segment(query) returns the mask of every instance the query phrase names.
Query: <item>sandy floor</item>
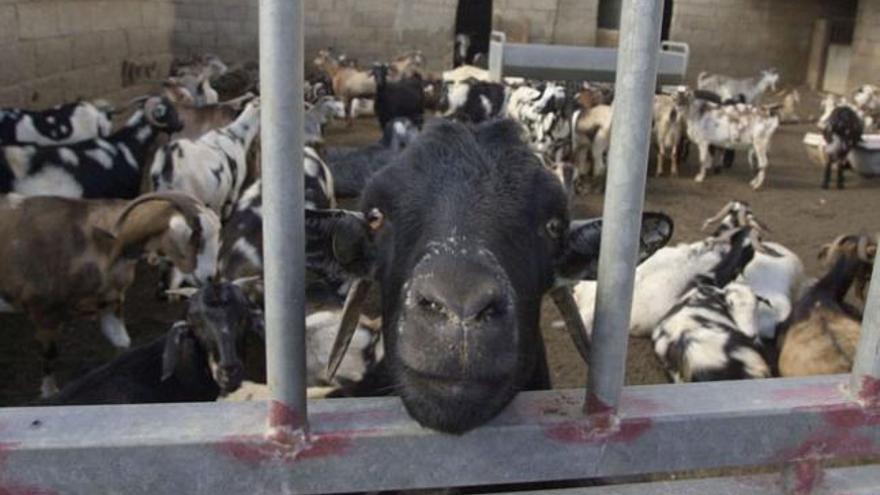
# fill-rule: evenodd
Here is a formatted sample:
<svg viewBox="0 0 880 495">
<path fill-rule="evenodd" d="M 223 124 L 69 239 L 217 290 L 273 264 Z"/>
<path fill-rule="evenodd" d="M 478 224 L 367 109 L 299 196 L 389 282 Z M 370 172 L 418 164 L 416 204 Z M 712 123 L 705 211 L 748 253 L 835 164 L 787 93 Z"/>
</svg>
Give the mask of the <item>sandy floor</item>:
<svg viewBox="0 0 880 495">
<path fill-rule="evenodd" d="M 750 202 L 761 219 L 772 229 L 771 240 L 783 243 L 801 256 L 811 276 L 819 275 L 815 257 L 820 245 L 841 234 L 880 231 L 880 180 L 869 181 L 850 174 L 847 190 L 822 191 L 819 187 L 821 173 L 818 167 L 809 162 L 801 144 L 802 134 L 812 126 L 783 126 L 775 136 L 768 179 L 762 192 L 753 192 L 748 186 L 748 169 L 744 153 L 740 153 L 733 168 L 720 175 L 710 176 L 705 184 L 694 184 L 696 153 L 692 152 L 680 178 L 649 178 L 646 208 L 669 213 L 677 222 L 674 242 L 691 241 L 700 238 L 699 227 L 704 219 L 712 215 L 728 201 L 735 198 Z M 35 399 L 39 384 L 40 370 L 31 325 L 20 315 L 0 315 L 0 324 L 4 338 L 0 350 L 0 405 L 22 404 Z M 154 297 L 156 277 L 148 267 L 143 267 L 129 296 L 126 308 L 126 320 L 136 346 L 165 331 L 180 314 L 183 306 L 160 302 Z M 111 358 L 114 353 L 93 322 L 81 322 L 65 330 L 60 346 L 59 382 L 63 384 Z M 547 305 L 542 322 L 555 386 L 563 388 L 585 385 L 586 370 L 564 331 L 553 326 L 558 317 L 551 305 Z M 635 384 L 661 383 L 667 381 L 646 339 L 630 339 L 626 383 Z M 361 120 L 351 130 L 335 124 L 329 131 L 328 142 L 334 144 L 363 144 L 378 139 L 377 127 L 369 120 Z M 576 216 L 595 216 L 601 213 L 602 195 L 579 197 L 574 206 Z M 256 345 L 249 360 L 258 364 L 260 349 Z M 259 378 L 261 371 L 251 372 L 252 378 Z"/>
</svg>

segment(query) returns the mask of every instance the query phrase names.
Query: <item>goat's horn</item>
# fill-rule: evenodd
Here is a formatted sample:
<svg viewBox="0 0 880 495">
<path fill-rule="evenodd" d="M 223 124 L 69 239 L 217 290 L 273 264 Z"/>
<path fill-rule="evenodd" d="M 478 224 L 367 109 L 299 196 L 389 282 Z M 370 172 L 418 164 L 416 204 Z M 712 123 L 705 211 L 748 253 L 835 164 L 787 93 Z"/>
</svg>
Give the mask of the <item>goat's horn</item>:
<svg viewBox="0 0 880 495">
<path fill-rule="evenodd" d="M 359 279 L 354 281 L 348 293 L 343 309 L 343 313 L 338 332 L 329 357 L 327 371 L 329 379 L 333 379 L 341 363 L 350 344 L 358 325 L 362 311 L 363 306 L 372 284 L 368 279 Z"/>
<path fill-rule="evenodd" d="M 718 214 L 704 221 L 702 228 L 703 232 L 713 224 L 719 221 L 730 212 L 733 207 L 733 203 L 731 202 L 726 205 L 720 210 Z"/>
<path fill-rule="evenodd" d="M 114 232 L 118 232 L 120 227 L 135 208 L 145 203 L 153 201 L 166 201 L 178 207 L 185 216 L 191 219 L 198 216 L 200 203 L 194 198 L 186 194 L 173 192 L 165 192 L 161 193 L 154 193 L 143 195 L 131 201 L 123 211 L 118 218 L 114 228 Z"/>
<path fill-rule="evenodd" d="M 557 308 L 561 314 L 565 323 L 567 331 L 585 363 L 588 363 L 590 346 L 589 337 L 587 330 L 580 315 L 571 287 L 567 286 L 561 286 L 551 290 L 550 295 Z"/>
</svg>

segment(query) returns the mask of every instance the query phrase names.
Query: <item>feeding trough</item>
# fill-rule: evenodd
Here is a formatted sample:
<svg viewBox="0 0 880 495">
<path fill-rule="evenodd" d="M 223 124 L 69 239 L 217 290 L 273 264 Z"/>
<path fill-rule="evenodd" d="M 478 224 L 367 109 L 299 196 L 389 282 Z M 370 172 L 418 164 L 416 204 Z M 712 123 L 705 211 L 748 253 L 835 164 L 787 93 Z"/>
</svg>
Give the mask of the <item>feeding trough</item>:
<svg viewBox="0 0 880 495">
<path fill-rule="evenodd" d="M 863 177 L 876 177 L 880 176 L 880 134 L 864 134 L 862 141 L 850 154 L 849 160 L 856 172 Z M 826 166 L 823 155 L 822 148 L 825 144 L 824 137 L 819 133 L 806 133 L 803 142 L 808 155 L 813 162 L 822 167 Z"/>
</svg>

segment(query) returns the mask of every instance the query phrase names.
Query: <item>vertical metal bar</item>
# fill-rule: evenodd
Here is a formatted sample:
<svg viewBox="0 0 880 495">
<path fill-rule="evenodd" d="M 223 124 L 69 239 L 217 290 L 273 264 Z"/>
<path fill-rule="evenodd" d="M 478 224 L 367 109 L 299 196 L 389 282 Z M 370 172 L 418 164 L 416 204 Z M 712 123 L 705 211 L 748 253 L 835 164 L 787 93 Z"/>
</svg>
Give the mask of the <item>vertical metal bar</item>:
<svg viewBox="0 0 880 495">
<path fill-rule="evenodd" d="M 625 0 L 623 4 L 615 88 L 614 112 L 605 193 L 595 321 L 589 370 L 587 412 L 598 413 L 616 410 L 624 380 L 628 333 L 646 178 L 654 93 L 656 84 L 663 0 Z"/>
<path fill-rule="evenodd" d="M 304 437 L 307 427 L 305 330 L 304 326 L 305 296 L 304 284 L 305 276 L 303 161 L 303 65 L 304 55 L 303 0 L 260 0 L 259 20 L 262 144 L 264 258 L 267 373 L 271 397 L 269 405 L 269 434 L 277 440 L 291 443 Z"/>
<path fill-rule="evenodd" d="M 872 278 L 866 301 L 866 305 L 862 323 L 860 338 L 857 350 L 852 375 L 852 391 L 860 399 L 873 405 L 880 406 L 880 256 L 875 256 Z M 880 236 L 876 241 L 880 244 Z"/>
</svg>

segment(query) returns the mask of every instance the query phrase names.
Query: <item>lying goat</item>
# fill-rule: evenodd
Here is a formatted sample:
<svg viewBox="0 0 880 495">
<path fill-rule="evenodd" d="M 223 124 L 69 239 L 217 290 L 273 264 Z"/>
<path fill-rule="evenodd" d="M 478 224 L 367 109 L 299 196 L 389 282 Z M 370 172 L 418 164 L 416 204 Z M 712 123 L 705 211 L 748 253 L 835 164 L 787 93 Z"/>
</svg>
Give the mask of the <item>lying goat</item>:
<svg viewBox="0 0 880 495">
<path fill-rule="evenodd" d="M 508 96 L 508 90 L 503 84 L 486 81 L 480 81 L 473 79 L 466 80 L 446 84 L 441 98 L 440 107 L 442 117 L 476 124 L 495 118 L 503 116 L 507 106 Z"/>
<path fill-rule="evenodd" d="M 675 382 L 696 382 L 770 377 L 771 371 L 765 359 L 756 327 L 758 299 L 749 287 L 734 281 L 752 258 L 754 251 L 746 228 L 733 235 L 731 249 L 712 270 L 698 277 L 695 286 L 688 289 L 652 333 L 655 352 Z"/>
<path fill-rule="evenodd" d="M 208 132 L 197 140 L 177 140 L 163 147 L 156 155 L 150 170 L 151 183 L 154 191 L 180 191 L 191 195 L 204 203 L 224 219 L 229 217 L 239 197 L 247 175 L 247 153 L 260 128 L 259 99 L 253 99 L 234 122 L 224 128 Z"/>
<path fill-rule="evenodd" d="M 880 87 L 870 84 L 859 86 L 852 95 L 852 100 L 861 117 L 865 120 L 865 125 L 869 130 L 873 132 L 877 123 L 880 122 Z"/>
<path fill-rule="evenodd" d="M 822 189 L 828 189 L 830 185 L 832 168 L 837 168 L 837 189 L 844 189 L 844 172 L 846 168 L 850 168 L 849 157 L 850 153 L 862 139 L 864 128 L 863 122 L 855 110 L 845 105 L 834 108 L 830 114 L 823 129 L 823 135 L 825 143 L 822 149 L 825 160 L 825 170 L 822 185 Z"/>
<path fill-rule="evenodd" d="M 768 165 L 768 154 L 772 137 L 779 125 L 779 118 L 762 108 L 744 104 L 721 106 L 699 98 L 695 98 L 691 95 L 689 99 L 689 109 L 687 119 L 687 131 L 689 139 L 699 147 L 701 167 L 695 181 L 700 182 L 704 181 L 707 173 L 712 167 L 712 158 L 709 147 L 713 145 L 723 148 L 750 149 L 749 157 L 755 174 L 750 184 L 753 189 L 759 189 L 764 182 Z M 753 164 L 752 155 L 757 157 L 757 165 Z"/>
<path fill-rule="evenodd" d="M 779 373 L 784 377 L 850 373 L 857 345 L 859 340 L 861 316 L 858 311 L 844 302 L 847 293 L 855 281 L 865 287 L 876 256 L 877 248 L 876 240 L 863 236 L 844 236 L 823 249 L 823 255 L 833 263 L 831 269 L 814 285 L 810 288 L 796 305 L 791 318 L 780 339 L 781 349 L 779 360 Z"/>
<path fill-rule="evenodd" d="M 262 336 L 263 326 L 261 313 L 247 298 L 237 284 L 224 282 L 210 284 L 196 291 L 186 291 L 190 297 L 185 321 L 176 322 L 168 333 L 147 344 L 128 351 L 66 386 L 61 391 L 45 400 L 39 405 L 81 405 L 159 403 L 213 401 L 238 389 L 244 377 L 244 365 L 241 356 L 246 333 L 252 331 Z"/>
<path fill-rule="evenodd" d="M 41 345 L 44 362 L 42 394 L 46 396 L 55 391 L 53 368 L 58 353 L 56 339 L 63 325 L 72 319 L 99 317 L 102 332 L 116 347 L 129 347 L 130 340 L 121 316 L 126 290 L 133 283 L 137 261 L 144 256 L 152 263 L 166 257 L 177 268 L 204 283 L 214 276 L 219 245 L 220 223 L 216 215 L 192 198 L 181 194 L 159 194 L 143 196 L 131 202 L 112 200 L 93 201 L 55 197 L 26 197 L 12 193 L 0 199 L 0 266 L 0 307 L 23 311 L 36 326 L 36 336 Z"/>
<path fill-rule="evenodd" d="M 762 240 L 758 237 L 767 233 L 768 229 L 753 213 L 748 203 L 740 201 L 731 201 L 717 215 L 705 221 L 703 228 L 705 230 L 715 223 L 720 223 L 713 233 L 713 238 L 719 241 L 726 239 L 733 233 L 744 227 L 750 227 L 753 234 L 752 243 L 756 250 L 752 260 L 745 268 L 741 277 L 738 281 L 749 286 L 755 294 L 767 302 L 758 306 L 758 333 L 764 339 L 769 341 L 775 339 L 777 327 L 789 318 L 794 302 L 799 298 L 806 280 L 804 265 L 796 254 L 781 244 Z"/>
<path fill-rule="evenodd" d="M 171 134 L 182 130 L 175 108 L 166 98 L 152 97 L 144 101 L 142 109 L 135 112 L 125 126 L 107 138 L 97 138 L 72 145 L 51 147 L 11 146 L 0 149 L 0 193 L 15 192 L 26 195 L 52 195 L 76 198 L 133 198 L 141 192 L 142 170 L 154 151 L 160 132 Z"/>
<path fill-rule="evenodd" d="M 768 89 L 776 90 L 776 85 L 779 79 L 779 73 L 774 69 L 761 71 L 760 76 L 740 79 L 718 74 L 700 73 L 698 77 L 697 89 L 711 91 L 717 94 L 724 100 L 744 98 L 744 103 L 753 104 Z"/>
<path fill-rule="evenodd" d="M 58 106 L 42 111 L 32 111 L 9 108 L 0 108 L 0 146 L 17 145 L 32 145 L 47 146 L 68 145 L 109 135 L 112 130 L 112 110 L 106 102 L 99 101 L 93 102 L 82 101 Z"/>
</svg>

